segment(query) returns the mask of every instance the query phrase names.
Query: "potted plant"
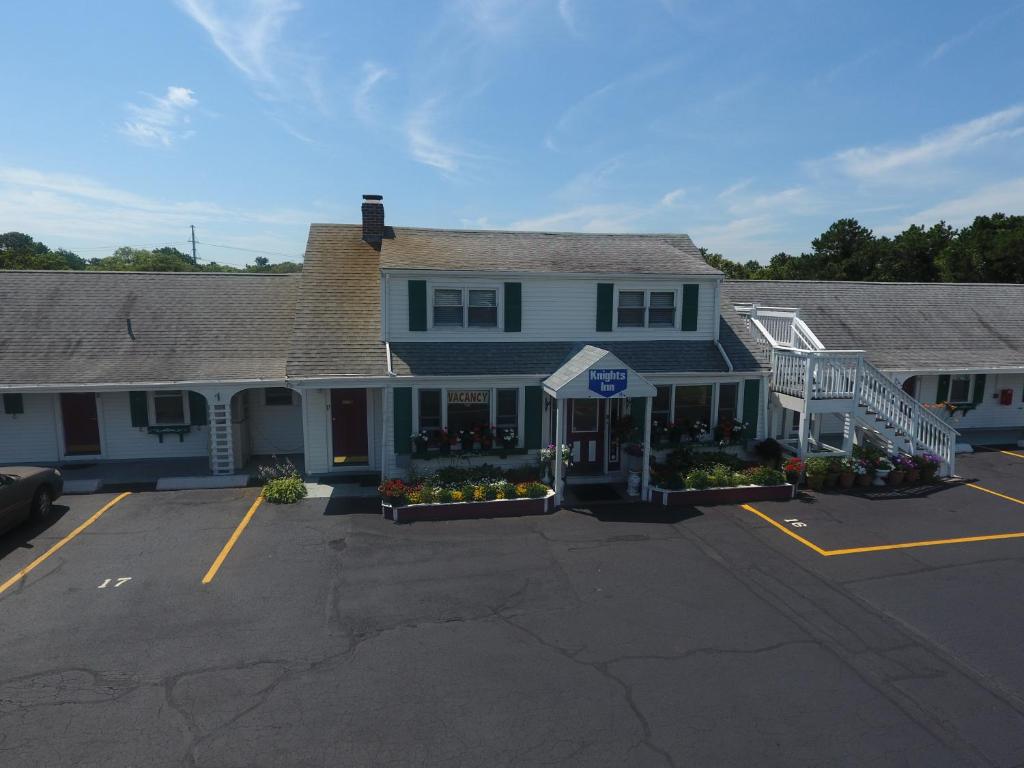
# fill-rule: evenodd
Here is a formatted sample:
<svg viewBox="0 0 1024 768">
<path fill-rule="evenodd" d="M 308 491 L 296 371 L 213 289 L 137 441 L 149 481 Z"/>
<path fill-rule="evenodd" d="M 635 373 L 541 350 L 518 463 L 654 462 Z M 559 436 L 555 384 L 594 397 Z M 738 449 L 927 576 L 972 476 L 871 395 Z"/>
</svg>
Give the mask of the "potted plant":
<svg viewBox="0 0 1024 768">
<path fill-rule="evenodd" d="M 863 459 L 853 459 L 853 468 L 855 476 L 855 482 L 857 486 L 864 487 L 868 486 L 872 483 L 873 475 L 869 463 Z"/>
<path fill-rule="evenodd" d="M 882 456 L 875 459 L 874 466 L 874 485 L 879 486 L 883 486 L 887 484 L 889 475 L 893 468 L 893 464 L 886 456 Z"/>
<path fill-rule="evenodd" d="M 468 452 L 474 450 L 475 436 L 474 431 L 468 430 L 462 430 L 460 433 L 460 440 L 463 452 Z"/>
<path fill-rule="evenodd" d="M 893 467 L 888 476 L 888 484 L 892 486 L 898 486 L 903 484 L 905 477 L 905 466 L 903 462 L 903 454 L 895 454 L 889 458 Z"/>
<path fill-rule="evenodd" d="M 440 454 L 445 455 L 450 454 L 451 448 L 451 442 L 448 432 L 444 428 L 440 428 L 435 433 L 435 439 L 437 442 Z"/>
<path fill-rule="evenodd" d="M 831 458 L 825 459 L 827 463 L 825 486 L 827 488 L 832 488 L 836 486 L 838 482 L 840 471 L 840 460 Z"/>
<path fill-rule="evenodd" d="M 802 478 L 805 467 L 805 462 L 797 457 L 791 457 L 785 463 L 783 467 L 788 482 L 794 485 L 798 484 Z"/>
<path fill-rule="evenodd" d="M 904 456 L 906 463 L 904 468 L 905 474 L 905 482 L 909 484 L 914 484 L 920 482 L 920 468 L 915 456 L 909 455 Z"/>
<path fill-rule="evenodd" d="M 513 449 L 517 447 L 518 443 L 518 438 L 516 429 L 512 427 L 501 429 L 500 434 L 503 447 L 507 449 Z"/>
<path fill-rule="evenodd" d="M 680 422 L 669 422 L 666 428 L 669 443 L 676 444 L 680 443 L 683 435 L 688 430 L 684 424 Z"/>
<path fill-rule="evenodd" d="M 853 486 L 856 476 L 854 459 L 847 457 L 838 461 L 839 472 L 838 481 L 839 487 L 843 489 L 849 489 Z"/>
<path fill-rule="evenodd" d="M 429 435 L 424 429 L 419 432 L 411 434 L 411 439 L 413 446 L 414 453 L 426 453 L 429 443 Z"/>
<path fill-rule="evenodd" d="M 918 464 L 920 472 L 921 480 L 928 483 L 934 482 L 937 473 L 942 461 L 939 457 L 931 453 L 926 452 L 914 457 Z"/>
<path fill-rule="evenodd" d="M 405 499 L 407 492 L 411 489 L 400 479 L 390 479 L 381 484 L 378 489 L 384 501 L 392 506 L 400 506 Z"/>
<path fill-rule="evenodd" d="M 808 487 L 815 491 L 819 491 L 823 489 L 826 483 L 827 477 L 831 467 L 831 460 L 823 457 L 816 457 L 806 460 L 806 475 Z"/>
<path fill-rule="evenodd" d="M 690 425 L 689 433 L 692 442 L 697 442 L 701 440 L 709 433 L 709 426 L 704 421 L 697 420 Z"/>
</svg>

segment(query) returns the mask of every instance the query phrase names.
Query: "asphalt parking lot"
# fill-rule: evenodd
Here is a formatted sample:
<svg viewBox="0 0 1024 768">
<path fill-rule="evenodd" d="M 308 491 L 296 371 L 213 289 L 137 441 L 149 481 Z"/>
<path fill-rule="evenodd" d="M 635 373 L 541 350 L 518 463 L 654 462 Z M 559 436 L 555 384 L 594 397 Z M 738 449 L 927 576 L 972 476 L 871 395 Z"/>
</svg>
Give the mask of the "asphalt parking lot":
<svg viewBox="0 0 1024 768">
<path fill-rule="evenodd" d="M 626 506 L 564 511 L 544 517 L 395 525 L 383 521 L 370 501 L 307 500 L 293 507 L 255 506 L 255 490 L 67 496 L 48 526 L 19 529 L 0 538 L 0 600 L 0 755 L 11 766 L 558 765 L 601 766 L 696 765 L 1020 765 L 1024 760 L 1024 609 L 1018 597 L 1024 573 L 1024 538 L 822 556 L 762 517 L 735 506 L 679 511 Z M 828 494 L 760 510 L 768 519 L 782 513 L 808 525 L 800 530 L 825 550 L 885 544 L 1024 529 L 1024 506 L 963 485 L 903 498 L 859 498 Z M 984 454 L 964 459 L 959 470 L 977 484 L 1017 497 L 1024 459 Z"/>
</svg>

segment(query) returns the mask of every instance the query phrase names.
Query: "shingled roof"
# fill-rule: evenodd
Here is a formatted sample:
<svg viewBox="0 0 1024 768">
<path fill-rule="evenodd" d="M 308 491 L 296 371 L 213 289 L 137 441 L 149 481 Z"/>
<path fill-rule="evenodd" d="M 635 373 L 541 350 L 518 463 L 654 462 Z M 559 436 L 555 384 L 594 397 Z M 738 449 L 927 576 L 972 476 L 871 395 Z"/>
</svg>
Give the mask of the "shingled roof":
<svg viewBox="0 0 1024 768">
<path fill-rule="evenodd" d="M 454 230 L 395 227 L 382 246 L 380 266 L 385 269 L 464 270 L 564 273 L 691 275 L 722 275 L 706 263 L 689 237 L 684 234 L 600 234 L 473 230 Z"/>
<path fill-rule="evenodd" d="M 187 382 L 284 379 L 298 279 L 296 275 L 48 271 L 0 271 L 0 386 L 128 383 Z"/>
<path fill-rule="evenodd" d="M 751 303 L 801 309 L 801 316 L 826 347 L 837 349 L 863 349 L 868 360 L 884 370 L 945 371 L 957 369 L 998 369 L 1024 366 L 1024 285 L 998 284 L 825 282 L 811 281 L 727 281 L 722 286 L 723 313 L 734 304 Z"/>
</svg>

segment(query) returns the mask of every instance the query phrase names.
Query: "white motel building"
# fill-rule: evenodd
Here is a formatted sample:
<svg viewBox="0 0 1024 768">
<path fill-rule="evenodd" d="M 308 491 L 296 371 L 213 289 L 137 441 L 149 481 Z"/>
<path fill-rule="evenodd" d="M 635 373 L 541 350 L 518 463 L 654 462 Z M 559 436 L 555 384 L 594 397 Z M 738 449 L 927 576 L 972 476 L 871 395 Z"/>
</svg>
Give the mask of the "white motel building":
<svg viewBox="0 0 1024 768">
<path fill-rule="evenodd" d="M 56 464 L 158 461 L 215 475 L 238 475 L 267 455 L 291 456 L 309 477 L 425 472 L 465 445 L 473 448 L 473 459 L 509 466 L 535 461 L 538 450 L 550 444 L 569 445 L 573 460 L 569 482 L 623 478 L 630 453 L 662 451 L 666 425 L 706 426 L 708 440 L 725 425 L 745 424 L 743 442 L 773 437 L 797 455 L 842 454 L 867 436 L 896 450 L 936 452 L 953 471 L 957 444 L 1018 441 L 1024 436 L 1024 285 L 729 281 L 707 264 L 686 234 L 591 234 L 409 228 L 386 225 L 381 196 L 366 195 L 360 224 L 311 224 L 301 275 L 0 271 L 0 464 Z"/>
</svg>

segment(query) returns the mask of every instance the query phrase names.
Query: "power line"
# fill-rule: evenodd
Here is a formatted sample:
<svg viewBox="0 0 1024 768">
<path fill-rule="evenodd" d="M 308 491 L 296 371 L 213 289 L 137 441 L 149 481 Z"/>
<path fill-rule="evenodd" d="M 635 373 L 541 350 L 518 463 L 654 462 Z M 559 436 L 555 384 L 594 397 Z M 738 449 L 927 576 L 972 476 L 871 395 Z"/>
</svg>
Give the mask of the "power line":
<svg viewBox="0 0 1024 768">
<path fill-rule="evenodd" d="M 302 258 L 300 255 L 290 254 L 282 252 L 257 249 L 248 248 L 236 246 L 209 243 L 205 241 L 197 241 L 197 243 L 207 246 L 254 253 L 279 256 L 292 259 Z"/>
</svg>

